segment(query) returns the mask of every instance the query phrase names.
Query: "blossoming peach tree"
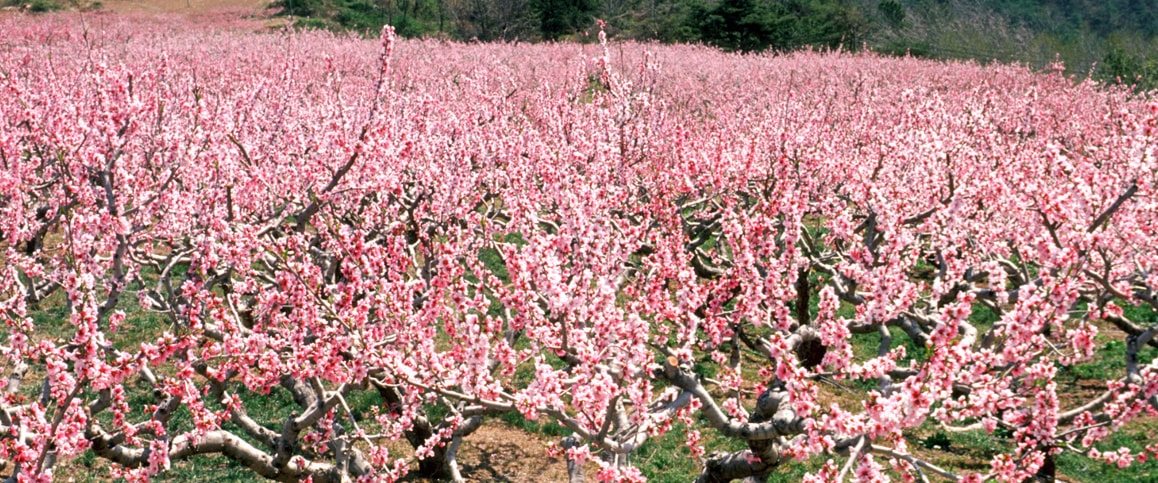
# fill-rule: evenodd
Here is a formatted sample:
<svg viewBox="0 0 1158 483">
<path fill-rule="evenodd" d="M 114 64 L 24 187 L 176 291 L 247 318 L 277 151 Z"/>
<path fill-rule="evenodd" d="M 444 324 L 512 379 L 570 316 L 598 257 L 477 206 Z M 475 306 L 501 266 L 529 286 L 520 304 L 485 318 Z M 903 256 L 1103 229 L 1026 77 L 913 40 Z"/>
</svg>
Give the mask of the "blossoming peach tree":
<svg viewBox="0 0 1158 483">
<path fill-rule="evenodd" d="M 706 482 L 768 476 L 792 459 L 818 462 L 808 481 L 1019 481 L 1054 478 L 1056 456 L 1069 451 L 1122 466 L 1157 455 L 1158 444 L 1141 451 L 1100 451 L 1096 443 L 1158 408 L 1158 376 L 1144 349 L 1158 345 L 1156 320 L 1129 316 L 1158 305 L 1157 106 L 1118 90 L 1017 68 L 815 52 L 781 56 L 734 56 L 694 46 L 468 45 L 396 40 L 388 28 L 378 43 L 317 32 L 261 34 L 171 19 L 143 27 L 112 16 L 0 20 L 0 202 L 3 394 L 0 404 L 0 458 L 13 481 L 51 481 L 55 468 L 86 452 L 108 461 L 116 476 L 141 482 L 194 455 L 220 455 L 272 481 L 393 481 L 409 472 L 461 481 L 457 452 L 464 438 L 502 413 L 555 422 L 572 434 L 543 451 L 566 454 L 573 479 L 644 481 L 631 459 L 648 440 L 680 428 Z M 913 447 L 913 431 L 922 425 L 948 432 L 979 430 L 1002 434 L 1011 442 L 979 471 L 938 466 Z M 1058 375 L 1097 356 L 1095 335 L 1110 329 L 1124 339 L 1123 369 L 1087 398 L 1060 397 Z M 706 435 L 741 443 L 739 451 L 705 451 Z M 276 396 L 293 409 L 268 410 Z"/>
</svg>

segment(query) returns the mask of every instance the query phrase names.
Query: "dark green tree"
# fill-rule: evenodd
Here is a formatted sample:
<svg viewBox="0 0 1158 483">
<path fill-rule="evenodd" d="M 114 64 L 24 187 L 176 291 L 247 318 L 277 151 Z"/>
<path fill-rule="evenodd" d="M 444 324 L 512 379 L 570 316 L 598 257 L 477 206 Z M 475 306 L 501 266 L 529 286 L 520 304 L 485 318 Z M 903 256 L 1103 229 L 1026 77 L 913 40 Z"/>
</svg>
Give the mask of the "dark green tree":
<svg viewBox="0 0 1158 483">
<path fill-rule="evenodd" d="M 877 7 L 878 11 L 888 24 L 894 28 L 899 28 L 903 26 L 906 14 L 903 5 L 896 0 L 881 0 Z"/>
<path fill-rule="evenodd" d="M 835 48 L 842 44 L 851 47 L 857 47 L 868 28 L 868 22 L 853 5 L 831 0 L 722 0 L 711 6 L 699 6 L 692 18 L 702 39 L 706 42 L 726 50 L 748 52 L 757 52 L 771 48 L 779 50 L 791 50 L 806 46 Z"/>
<path fill-rule="evenodd" d="M 1136 91 L 1147 91 L 1158 88 L 1158 60 L 1142 58 L 1131 54 L 1120 45 L 1112 45 L 1103 57 L 1094 74 L 1094 78 L 1103 82 L 1112 83 L 1118 83 L 1133 86 Z"/>
<path fill-rule="evenodd" d="M 764 0 L 722 0 L 712 7 L 699 6 L 692 19 L 697 25 L 701 38 L 706 42 L 726 50 L 748 52 L 761 51 L 774 46 L 787 29 L 791 28 L 791 21 L 785 8 L 780 3 L 770 3 Z"/>
<path fill-rule="evenodd" d="M 541 35 L 547 40 L 557 40 L 562 37 L 576 32 L 593 24 L 596 17 L 600 10 L 599 0 L 533 0 L 532 6 L 539 20 L 539 27 Z"/>
</svg>

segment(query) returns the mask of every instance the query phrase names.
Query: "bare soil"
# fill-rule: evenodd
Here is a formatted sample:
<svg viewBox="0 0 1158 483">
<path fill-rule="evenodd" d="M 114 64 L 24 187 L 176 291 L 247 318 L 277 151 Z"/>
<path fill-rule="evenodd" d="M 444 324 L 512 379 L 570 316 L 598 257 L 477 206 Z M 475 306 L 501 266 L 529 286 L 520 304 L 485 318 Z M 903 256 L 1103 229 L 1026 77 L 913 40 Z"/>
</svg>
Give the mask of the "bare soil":
<svg viewBox="0 0 1158 483">
<path fill-rule="evenodd" d="M 465 439 L 460 450 L 459 458 L 463 474 L 469 481 L 506 482 L 558 482 L 567 481 L 567 471 L 565 458 L 548 458 L 545 453 L 546 438 L 499 425 L 485 425 Z"/>
<path fill-rule="evenodd" d="M 261 13 L 267 8 L 270 2 L 269 0 L 101 0 L 100 9 L 121 13 L 125 12 L 142 13 L 201 14 L 225 10 L 230 11 L 246 11 L 254 13 Z"/>
</svg>

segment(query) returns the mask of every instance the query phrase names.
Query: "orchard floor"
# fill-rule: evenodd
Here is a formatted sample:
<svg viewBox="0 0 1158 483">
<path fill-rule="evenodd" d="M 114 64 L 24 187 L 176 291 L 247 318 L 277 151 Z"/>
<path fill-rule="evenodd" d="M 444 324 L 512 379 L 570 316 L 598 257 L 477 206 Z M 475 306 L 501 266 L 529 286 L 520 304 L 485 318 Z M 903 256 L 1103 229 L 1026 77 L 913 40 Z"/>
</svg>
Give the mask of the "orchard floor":
<svg viewBox="0 0 1158 483">
<path fill-rule="evenodd" d="M 194 14 L 207 13 L 222 10 L 262 12 L 269 4 L 269 0 L 101 0 L 101 9 L 116 12 L 159 13 Z"/>
<path fill-rule="evenodd" d="M 559 482 L 567 481 L 567 471 L 565 459 L 545 457 L 544 448 L 549 439 L 543 436 L 530 434 L 499 423 L 485 425 L 463 441 L 459 457 L 461 470 L 467 481 L 520 483 Z M 212 481 L 216 483 L 268 481 L 222 458 L 201 458 L 175 464 L 172 471 L 157 477 L 156 481 L 182 482 L 199 481 Z M 103 461 L 89 456 L 63 464 L 58 468 L 54 479 L 61 482 L 92 483 L 111 481 L 109 466 Z M 432 480 L 410 476 L 403 481 L 418 483 L 434 482 Z M 404 445 L 400 445 L 398 450 L 403 451 Z"/>
<path fill-rule="evenodd" d="M 566 462 L 561 458 L 549 458 L 544 455 L 544 448 L 549 439 L 530 435 L 525 432 L 501 426 L 489 427 L 483 426 L 477 432 L 466 439 L 460 451 L 464 476 L 473 481 L 502 481 L 517 482 L 566 481 L 567 476 Z"/>
</svg>

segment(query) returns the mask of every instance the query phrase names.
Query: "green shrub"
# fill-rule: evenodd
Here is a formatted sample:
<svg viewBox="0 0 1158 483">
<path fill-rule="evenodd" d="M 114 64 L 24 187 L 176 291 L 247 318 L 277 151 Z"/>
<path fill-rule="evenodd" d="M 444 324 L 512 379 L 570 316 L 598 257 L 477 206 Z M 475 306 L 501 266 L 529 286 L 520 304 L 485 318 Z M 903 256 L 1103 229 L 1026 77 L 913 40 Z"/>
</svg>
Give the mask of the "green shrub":
<svg viewBox="0 0 1158 483">
<path fill-rule="evenodd" d="M 870 25 L 854 7 L 839 2 L 824 0 L 789 0 L 781 2 L 766 2 L 759 0 L 722 0 L 711 7 L 699 5 L 692 17 L 701 38 L 708 43 L 730 51 L 759 52 L 770 48 L 783 51 L 809 46 L 835 48 L 841 45 L 857 48 Z"/>
<path fill-rule="evenodd" d="M 62 6 L 50 0 L 34 0 L 28 4 L 28 10 L 31 12 L 41 13 L 62 10 Z"/>
<path fill-rule="evenodd" d="M 1095 71 L 1094 78 L 1102 82 L 1132 86 L 1138 91 L 1146 91 L 1158 88 L 1158 58 L 1152 56 L 1137 56 L 1127 52 L 1125 48 L 1115 43 L 1106 53 Z"/>
</svg>

